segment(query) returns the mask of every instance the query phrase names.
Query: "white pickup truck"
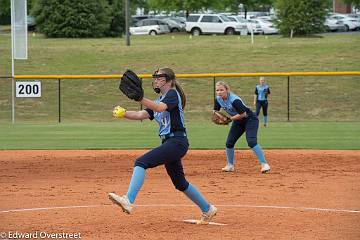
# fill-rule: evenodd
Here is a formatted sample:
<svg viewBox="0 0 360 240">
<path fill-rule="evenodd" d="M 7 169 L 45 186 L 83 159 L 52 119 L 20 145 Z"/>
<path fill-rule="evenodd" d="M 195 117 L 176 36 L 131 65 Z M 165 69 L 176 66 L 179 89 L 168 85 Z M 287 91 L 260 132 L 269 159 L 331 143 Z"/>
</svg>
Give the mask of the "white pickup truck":
<svg viewBox="0 0 360 240">
<path fill-rule="evenodd" d="M 233 35 L 241 32 L 244 27 L 244 25 L 230 20 L 230 19 L 223 15 L 219 14 L 190 14 L 186 21 L 186 31 L 193 35 L 210 34 L 220 34 Z"/>
</svg>

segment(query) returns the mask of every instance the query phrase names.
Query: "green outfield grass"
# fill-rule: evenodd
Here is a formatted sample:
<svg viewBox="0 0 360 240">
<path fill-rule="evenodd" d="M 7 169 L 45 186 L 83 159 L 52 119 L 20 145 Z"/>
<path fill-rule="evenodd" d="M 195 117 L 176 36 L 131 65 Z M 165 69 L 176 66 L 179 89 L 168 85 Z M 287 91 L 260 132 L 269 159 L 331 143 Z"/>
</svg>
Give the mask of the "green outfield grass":
<svg viewBox="0 0 360 240">
<path fill-rule="evenodd" d="M 52 125 L 46 124 L 37 125 L 31 124 L 4 124 L 0 125 L 0 149 L 118 149 L 137 149 L 152 148 L 158 145 L 160 142 L 157 136 L 157 128 L 156 124 L 148 121 L 140 122 L 119 121 L 115 123 L 92 123 L 70 124 L 56 124 Z M 360 123 L 331 123 L 327 122 L 309 123 L 278 123 L 270 123 L 269 127 L 265 128 L 261 126 L 259 129 L 259 143 L 266 149 L 355 149 L 360 150 Z M 202 122 L 193 122 L 188 124 L 188 132 L 191 149 L 223 149 L 228 131 L 229 126 L 217 126 L 210 123 Z M 244 149 L 248 148 L 247 147 L 244 135 L 238 142 L 236 147 Z"/>
<path fill-rule="evenodd" d="M 202 36 L 189 38 L 189 34 L 170 34 L 158 36 L 131 36 L 131 46 L 125 46 L 125 38 L 75 39 L 48 39 L 39 34 L 29 33 L 29 60 L 16 60 L 16 74 L 105 74 L 122 73 L 125 69 L 130 68 L 140 73 L 151 73 L 157 66 L 170 66 L 179 73 L 234 72 L 266 72 L 289 71 L 352 71 L 360 69 L 360 56 L 355 52 L 360 52 L 360 34 L 325 34 L 318 38 L 284 38 L 278 35 L 268 36 L 259 35 L 255 36 L 255 45 L 251 44 L 250 36 Z M 0 75 L 11 75 L 11 48 L 10 33 L 0 35 Z"/>
<path fill-rule="evenodd" d="M 318 38 L 284 38 L 280 36 L 255 36 L 255 45 L 250 44 L 250 36 L 202 36 L 190 38 L 188 34 L 170 34 L 159 36 L 131 36 L 131 47 L 125 46 L 125 38 L 80 39 L 47 39 L 40 34 L 29 33 L 29 60 L 16 60 L 15 74 L 119 74 L 129 67 L 139 73 L 150 73 L 158 67 L 169 66 L 179 73 L 202 73 L 312 71 L 360 71 L 360 40 L 360 34 L 325 34 Z M 58 120 L 58 80 L 42 80 L 42 99 L 16 99 L 16 125 L 11 125 L 11 81 L 7 79 L 0 79 L 0 149 L 110 149 L 151 148 L 158 144 L 156 125 L 148 122 L 136 123 L 114 121 L 111 115 L 114 106 L 120 105 L 130 110 L 139 110 L 139 105 L 123 96 L 118 89 L 118 79 L 91 79 L 61 80 L 61 124 L 56 124 Z M 269 128 L 260 128 L 260 143 L 266 148 L 360 149 L 360 107 L 360 77 L 349 76 L 345 77 L 292 77 L 290 84 L 290 118 L 293 123 L 287 123 L 287 77 L 272 77 L 266 78 L 271 88 L 271 94 L 269 98 L 269 116 L 271 123 Z M 208 122 L 213 103 L 213 78 L 201 79 L 178 79 L 187 94 L 187 105 L 185 110 L 192 149 L 211 149 L 223 148 L 228 129 L 224 127 L 216 127 Z M 258 78 L 217 78 L 227 81 L 235 93 L 241 96 L 247 105 L 253 109 L 253 94 Z M 0 76 L 9 76 L 11 72 L 10 34 L 8 30 L 0 28 Z M 152 90 L 150 79 L 144 79 L 145 96 L 151 99 L 156 97 Z M 247 148 L 243 138 L 238 145 L 242 148 Z"/>
</svg>

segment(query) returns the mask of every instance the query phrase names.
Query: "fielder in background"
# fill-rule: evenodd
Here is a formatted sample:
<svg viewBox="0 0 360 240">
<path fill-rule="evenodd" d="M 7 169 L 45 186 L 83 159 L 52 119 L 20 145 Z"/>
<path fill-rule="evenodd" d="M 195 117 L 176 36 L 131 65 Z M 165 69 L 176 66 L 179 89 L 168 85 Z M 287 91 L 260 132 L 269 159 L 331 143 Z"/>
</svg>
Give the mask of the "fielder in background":
<svg viewBox="0 0 360 240">
<path fill-rule="evenodd" d="M 146 109 L 139 111 L 127 111 L 121 107 L 116 107 L 113 112 L 113 116 L 120 119 L 123 118 L 134 120 L 154 119 L 159 125 L 159 134 L 162 144 L 158 147 L 146 153 L 135 161 L 132 177 L 126 194 L 122 196 L 113 193 L 109 193 L 109 197 L 113 202 L 121 207 L 123 211 L 129 214 L 132 212 L 134 201 L 143 184 L 146 170 L 161 165 L 165 165 L 166 170 L 172 181 L 176 189 L 182 192 L 201 209 L 201 222 L 208 222 L 216 215 L 217 211 L 216 207 L 208 203 L 195 186 L 188 182 L 185 178 L 181 159 L 183 158 L 188 150 L 189 145 L 186 132 L 184 114 L 183 110 L 186 102 L 186 98 L 181 86 L 177 83 L 173 70 L 169 68 L 163 68 L 154 72 L 153 77 L 153 90 L 160 95 L 155 101 L 153 101 L 143 97 L 143 91 L 141 85 L 141 80 L 132 72 L 124 74 L 121 81 L 120 90 L 130 98 L 140 102 Z M 140 90 L 136 90 L 140 85 Z M 140 91 L 140 94 L 135 92 Z"/>
<path fill-rule="evenodd" d="M 226 154 L 227 164 L 222 170 L 226 172 L 234 172 L 234 147 L 237 140 L 241 137 L 244 132 L 246 132 L 246 138 L 248 146 L 251 148 L 257 157 L 261 165 L 261 172 L 266 173 L 270 171 L 270 167 L 266 160 L 263 152 L 260 146 L 257 142 L 257 134 L 259 122 L 257 117 L 244 103 L 240 97 L 231 92 L 229 86 L 224 82 L 221 81 L 216 83 L 216 97 L 214 102 L 213 115 L 222 108 L 231 116 L 232 124 L 227 138 L 226 145 Z"/>
<path fill-rule="evenodd" d="M 260 84 L 257 84 L 255 89 L 254 102 L 254 106 L 256 106 L 256 114 L 258 117 L 261 109 L 262 107 L 263 113 L 263 126 L 265 127 L 267 126 L 268 106 L 268 102 L 267 98 L 270 93 L 270 89 L 268 84 L 265 83 L 265 77 L 260 77 L 260 81 L 259 79 Z"/>
</svg>

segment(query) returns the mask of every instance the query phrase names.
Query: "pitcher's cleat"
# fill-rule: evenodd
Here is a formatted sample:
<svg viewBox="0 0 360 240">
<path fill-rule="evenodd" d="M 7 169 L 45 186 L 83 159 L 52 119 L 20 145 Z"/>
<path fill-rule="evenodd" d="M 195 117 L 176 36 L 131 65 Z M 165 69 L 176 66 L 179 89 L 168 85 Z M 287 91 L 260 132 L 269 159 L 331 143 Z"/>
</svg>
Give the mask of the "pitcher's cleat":
<svg viewBox="0 0 360 240">
<path fill-rule="evenodd" d="M 212 219 L 217 213 L 217 208 L 213 205 L 210 204 L 210 207 L 208 211 L 207 212 L 203 212 L 201 216 L 200 223 L 201 224 L 205 224 L 209 223 Z"/>
<path fill-rule="evenodd" d="M 114 193 L 109 193 L 108 195 L 110 200 L 114 203 L 121 207 L 124 213 L 131 214 L 133 208 L 133 204 L 131 204 L 127 196 L 126 195 L 122 196 L 120 196 Z"/>
<path fill-rule="evenodd" d="M 234 172 L 235 171 L 234 166 L 235 165 L 226 165 L 223 169 L 222 167 L 222 171 L 227 172 Z"/>
<path fill-rule="evenodd" d="M 262 166 L 261 170 L 261 173 L 269 173 L 270 171 L 270 166 L 266 163 L 261 165 Z"/>
</svg>

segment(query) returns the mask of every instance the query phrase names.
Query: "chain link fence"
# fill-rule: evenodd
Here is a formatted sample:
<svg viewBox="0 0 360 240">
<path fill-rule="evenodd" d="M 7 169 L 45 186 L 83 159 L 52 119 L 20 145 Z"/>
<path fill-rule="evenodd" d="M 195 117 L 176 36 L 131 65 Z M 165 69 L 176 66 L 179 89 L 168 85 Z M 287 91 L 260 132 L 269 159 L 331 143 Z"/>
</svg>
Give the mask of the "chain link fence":
<svg viewBox="0 0 360 240">
<path fill-rule="evenodd" d="M 17 123 L 36 122 L 45 123 L 68 122 L 102 122 L 115 121 L 112 117 L 113 106 L 120 105 L 130 110 L 138 110 L 142 107 L 137 103 L 126 98 L 118 89 L 119 79 L 114 78 L 82 79 L 64 79 L 55 77 L 47 79 L 21 79 L 16 81 L 41 81 L 42 89 L 42 98 L 16 98 L 15 105 L 15 118 Z M 269 104 L 268 116 L 270 121 L 360 121 L 360 72 L 359 75 L 341 76 L 267 76 L 266 81 L 270 87 L 271 93 L 268 98 Z M 241 76 L 231 77 L 227 76 L 203 77 L 180 77 L 176 78 L 185 91 L 187 98 L 187 103 L 185 111 L 187 121 L 208 121 L 214 102 L 214 84 L 218 81 L 224 81 L 228 83 L 232 91 L 243 99 L 247 106 L 255 110 L 253 103 L 254 99 L 255 86 L 259 83 L 259 76 Z M 0 77 L 0 123 L 12 122 L 12 77 Z M 144 77 L 143 84 L 146 98 L 155 99 L 158 95 L 152 91 L 152 80 Z"/>
</svg>

